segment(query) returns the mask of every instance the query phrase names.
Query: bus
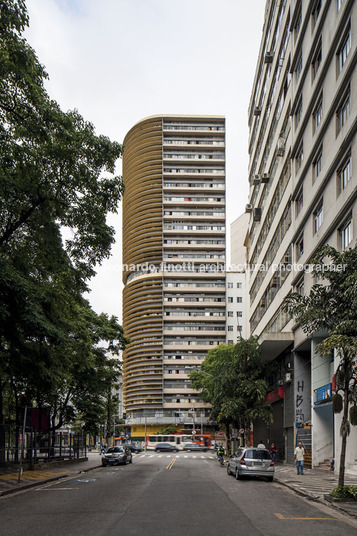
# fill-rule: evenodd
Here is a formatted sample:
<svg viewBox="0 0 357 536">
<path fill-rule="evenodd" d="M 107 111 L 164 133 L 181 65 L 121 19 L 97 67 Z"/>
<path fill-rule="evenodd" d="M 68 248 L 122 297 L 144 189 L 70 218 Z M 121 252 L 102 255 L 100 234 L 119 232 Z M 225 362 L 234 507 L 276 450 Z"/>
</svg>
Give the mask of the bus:
<svg viewBox="0 0 357 536">
<path fill-rule="evenodd" d="M 154 450 L 161 443 L 168 443 L 173 446 L 175 446 L 181 451 L 186 443 L 196 443 L 200 445 L 212 448 L 213 444 L 213 439 L 210 434 L 156 434 L 147 436 L 146 445 L 148 450 Z"/>
</svg>

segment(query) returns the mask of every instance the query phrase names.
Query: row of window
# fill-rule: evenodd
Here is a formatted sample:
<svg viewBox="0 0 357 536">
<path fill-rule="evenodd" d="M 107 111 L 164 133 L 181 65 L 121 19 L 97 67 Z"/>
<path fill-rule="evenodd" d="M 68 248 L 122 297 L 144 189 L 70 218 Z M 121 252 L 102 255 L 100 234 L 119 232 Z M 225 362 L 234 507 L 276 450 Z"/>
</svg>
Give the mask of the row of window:
<svg viewBox="0 0 357 536">
<path fill-rule="evenodd" d="M 224 189 L 225 187 L 225 183 L 223 182 L 209 183 L 200 182 L 202 183 L 191 183 L 173 182 L 175 183 L 169 182 L 165 182 L 164 187 L 188 188 L 217 188 Z"/>
<path fill-rule="evenodd" d="M 236 317 L 241 318 L 243 315 L 243 311 L 236 311 Z M 232 318 L 234 316 L 234 312 L 232 311 L 228 311 L 227 314 L 228 317 Z"/>
<path fill-rule="evenodd" d="M 228 296 L 227 299 L 228 303 L 234 303 L 234 298 L 230 296 Z M 243 299 L 242 297 L 236 297 L 236 302 L 238 303 L 242 303 Z"/>
<path fill-rule="evenodd" d="M 343 160 L 341 165 L 338 168 L 336 174 L 336 192 L 338 196 L 346 189 L 351 180 L 352 176 L 352 164 L 351 151 L 349 150 Z M 321 172 L 323 163 L 323 147 L 321 146 L 318 151 L 316 156 L 313 162 L 312 169 L 313 173 L 312 178 L 313 182 L 318 178 Z M 295 210 L 297 216 L 300 213 L 304 205 L 304 194 L 303 187 L 302 187 L 297 195 L 295 203 Z"/>
<path fill-rule="evenodd" d="M 172 152 L 164 152 L 163 158 L 166 159 L 222 159 L 226 158 L 224 152 L 215 153 L 201 152 L 184 152 L 180 153 Z"/>
<path fill-rule="evenodd" d="M 165 167 L 163 171 L 166 173 L 178 174 L 182 173 L 189 174 L 224 174 L 225 171 L 224 168 L 193 168 L 189 167 L 185 168 L 171 168 Z"/>
<path fill-rule="evenodd" d="M 213 139 L 215 138 L 203 139 L 196 139 L 190 138 L 184 139 L 180 137 L 180 138 L 170 138 L 165 137 L 163 143 L 169 145 L 179 145 L 183 146 L 192 145 L 205 145 L 224 146 L 225 142 L 220 140 L 219 138 Z"/>
<path fill-rule="evenodd" d="M 338 230 L 338 240 L 339 246 L 342 250 L 346 250 L 351 244 L 353 239 L 353 221 L 351 215 L 344 222 Z M 323 200 L 322 198 L 315 210 L 313 214 L 313 228 L 315 234 L 323 224 Z M 295 243 L 295 249 L 297 261 L 303 255 L 304 251 L 304 236 L 305 235 L 301 234 Z"/>
<path fill-rule="evenodd" d="M 227 284 L 227 288 L 232 289 L 234 288 L 234 283 L 232 282 L 228 282 Z M 240 289 L 241 287 L 242 289 L 242 282 L 236 282 L 236 288 Z"/>
<path fill-rule="evenodd" d="M 225 240 L 203 240 L 205 239 L 199 240 L 195 240 L 165 239 L 163 244 L 186 245 L 203 245 L 201 244 L 210 245 L 220 245 L 225 244 Z"/>
<path fill-rule="evenodd" d="M 336 137 L 346 123 L 351 111 L 351 100 L 350 85 L 347 89 L 336 111 Z M 312 113 L 312 130 L 314 135 L 322 121 L 323 115 L 323 94 L 322 92 L 317 100 L 317 103 Z M 297 152 L 295 160 L 296 162 L 296 171 L 300 170 L 303 160 L 303 142 Z M 297 128 L 302 115 L 302 99 L 301 99 L 295 114 L 295 125 Z"/>
<path fill-rule="evenodd" d="M 225 226 L 223 225 L 218 226 L 216 225 L 195 225 L 179 224 L 178 222 L 175 224 L 165 224 L 164 226 L 164 230 L 200 230 L 215 231 L 225 231 Z"/>
<path fill-rule="evenodd" d="M 223 202 L 225 201 L 224 197 L 205 197 L 201 196 L 197 197 L 187 197 L 169 196 L 171 197 L 165 196 L 164 198 L 164 202 L 169 202 L 167 201 L 180 203 L 181 202 Z"/>
</svg>

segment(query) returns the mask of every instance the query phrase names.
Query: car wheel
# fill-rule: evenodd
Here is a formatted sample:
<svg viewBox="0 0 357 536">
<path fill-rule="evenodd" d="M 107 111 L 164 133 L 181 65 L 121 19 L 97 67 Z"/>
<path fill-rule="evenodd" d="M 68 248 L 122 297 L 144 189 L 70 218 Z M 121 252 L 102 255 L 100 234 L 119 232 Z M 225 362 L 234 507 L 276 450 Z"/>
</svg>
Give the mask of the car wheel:
<svg viewBox="0 0 357 536">
<path fill-rule="evenodd" d="M 273 482 L 274 477 L 272 476 L 268 476 L 267 478 L 268 482 Z"/>
<path fill-rule="evenodd" d="M 228 463 L 227 465 L 227 474 L 230 475 L 231 475 L 230 465 Z"/>
<path fill-rule="evenodd" d="M 236 480 L 240 480 L 242 478 L 240 474 L 239 473 L 238 467 L 237 469 L 236 467 L 235 476 Z"/>
</svg>

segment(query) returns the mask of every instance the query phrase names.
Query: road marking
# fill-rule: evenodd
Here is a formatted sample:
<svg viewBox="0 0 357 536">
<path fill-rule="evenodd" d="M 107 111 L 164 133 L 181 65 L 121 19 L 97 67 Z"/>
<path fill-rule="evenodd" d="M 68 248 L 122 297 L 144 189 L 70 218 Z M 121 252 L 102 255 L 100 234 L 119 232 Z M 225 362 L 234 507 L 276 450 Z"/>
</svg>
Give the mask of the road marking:
<svg viewBox="0 0 357 536">
<path fill-rule="evenodd" d="M 343 521 L 341 520 L 336 518 L 326 517 L 286 517 L 279 513 L 274 513 L 274 514 L 278 519 L 285 520 L 322 520 L 339 521 Z"/>
<path fill-rule="evenodd" d="M 163 457 L 162 456 L 162 454 L 158 455 L 159 458 Z"/>
<path fill-rule="evenodd" d="M 188 456 L 186 455 L 184 455 L 184 458 L 188 458 Z"/>
<path fill-rule="evenodd" d="M 172 459 L 169 463 L 166 468 L 167 470 L 171 470 L 176 461 L 176 458 L 172 458 Z"/>
<path fill-rule="evenodd" d="M 193 455 L 193 458 L 197 458 L 197 456 L 195 455 Z"/>
</svg>

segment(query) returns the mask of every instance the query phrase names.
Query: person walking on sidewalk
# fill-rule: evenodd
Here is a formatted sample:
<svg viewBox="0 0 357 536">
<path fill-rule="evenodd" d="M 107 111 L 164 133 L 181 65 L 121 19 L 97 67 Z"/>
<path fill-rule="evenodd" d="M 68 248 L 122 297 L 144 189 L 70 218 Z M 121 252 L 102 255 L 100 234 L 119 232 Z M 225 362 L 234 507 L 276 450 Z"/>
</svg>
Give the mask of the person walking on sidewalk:
<svg viewBox="0 0 357 536">
<path fill-rule="evenodd" d="M 302 475 L 304 474 L 303 470 L 304 460 L 305 449 L 302 447 L 302 443 L 303 442 L 299 441 L 298 445 L 295 449 L 294 454 L 295 462 L 296 460 L 297 475 L 301 474 Z"/>
</svg>

